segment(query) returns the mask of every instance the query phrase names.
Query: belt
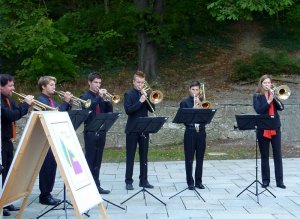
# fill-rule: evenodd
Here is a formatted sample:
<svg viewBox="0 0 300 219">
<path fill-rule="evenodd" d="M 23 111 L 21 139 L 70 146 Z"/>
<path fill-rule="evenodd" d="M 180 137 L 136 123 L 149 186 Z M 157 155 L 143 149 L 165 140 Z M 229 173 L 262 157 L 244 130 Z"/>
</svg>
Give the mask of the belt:
<svg viewBox="0 0 300 219">
<path fill-rule="evenodd" d="M 205 131 L 205 127 L 199 127 L 199 130 L 196 130 L 196 127 L 194 126 L 186 126 L 186 129 L 189 130 L 204 131 Z"/>
</svg>

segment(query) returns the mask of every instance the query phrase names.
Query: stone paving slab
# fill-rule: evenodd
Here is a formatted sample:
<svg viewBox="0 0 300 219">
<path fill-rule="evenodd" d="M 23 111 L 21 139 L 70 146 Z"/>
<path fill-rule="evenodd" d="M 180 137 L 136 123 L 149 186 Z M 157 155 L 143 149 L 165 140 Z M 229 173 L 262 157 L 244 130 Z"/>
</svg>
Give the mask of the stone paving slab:
<svg viewBox="0 0 300 219">
<path fill-rule="evenodd" d="M 300 218 L 300 173 L 299 169 L 300 163 L 300 158 L 283 159 L 284 173 L 284 181 L 288 189 L 284 190 L 276 187 L 274 176 L 273 160 L 270 160 L 271 172 L 272 177 L 269 189 L 270 193 L 258 187 L 259 192 L 263 192 L 258 197 L 259 203 L 257 203 L 257 197 L 247 190 L 238 196 L 236 196 L 255 180 L 255 160 L 214 160 L 204 161 L 203 183 L 207 189 L 201 190 L 197 190 L 204 201 L 193 191 L 186 189 L 184 161 L 157 162 L 149 162 L 149 180 L 156 188 L 147 190 L 167 205 L 166 206 L 156 199 L 147 193 L 145 193 L 145 200 L 142 192 L 133 197 L 122 205 L 120 203 L 142 189 L 138 186 L 139 164 L 135 163 L 134 176 L 134 191 L 129 191 L 125 190 L 124 176 L 125 172 L 125 163 L 106 163 L 102 165 L 100 175 L 102 187 L 111 190 L 111 194 L 101 196 L 106 200 L 120 206 L 124 207 L 125 211 L 105 201 L 104 204 L 108 218 L 117 219 L 220 219 L 293 219 Z M 36 218 L 50 207 L 38 203 L 39 187 L 36 179 L 33 190 L 29 198 L 29 203 L 24 212 L 23 218 L 27 219 Z M 53 195 L 57 198 L 63 199 L 63 182 L 58 172 Z M 59 219 L 66 218 L 64 210 L 56 210 L 50 212 L 41 218 L 50 219 Z M 101 218 L 100 209 L 96 207 L 89 211 L 90 217 L 82 216 L 85 218 Z M 70 208 L 67 212 L 67 218 L 71 219 L 75 218 L 74 211 Z M 11 219 L 16 217 L 16 212 L 11 212 L 12 216 L 3 218 Z M 255 193 L 255 183 L 248 189 Z M 14 204 L 20 206 L 21 199 Z M 174 197 L 169 198 L 182 190 L 182 192 Z M 273 193 L 277 198 L 272 197 Z M 260 178 L 260 170 L 258 174 Z"/>
</svg>

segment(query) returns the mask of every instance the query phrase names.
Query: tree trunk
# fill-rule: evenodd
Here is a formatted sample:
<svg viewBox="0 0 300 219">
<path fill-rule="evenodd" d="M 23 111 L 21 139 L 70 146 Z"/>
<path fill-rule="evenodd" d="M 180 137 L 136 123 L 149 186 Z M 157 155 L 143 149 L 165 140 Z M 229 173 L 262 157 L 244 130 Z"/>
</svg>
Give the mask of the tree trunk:
<svg viewBox="0 0 300 219">
<path fill-rule="evenodd" d="M 109 0 L 104 0 L 104 6 L 106 15 L 107 14 L 109 13 Z"/>
<path fill-rule="evenodd" d="M 156 41 L 151 41 L 147 38 L 147 34 L 145 30 L 144 29 L 146 28 L 142 28 L 142 30 L 138 30 L 138 69 L 142 71 L 146 74 L 147 78 L 147 80 L 152 81 L 159 75 L 158 54 L 158 50 Z M 155 0 L 151 6 L 149 5 L 147 0 L 135 0 L 136 4 L 138 8 L 142 9 L 146 9 L 148 7 L 152 7 L 153 13 L 155 13 L 159 15 L 162 15 L 164 2 L 163 0 Z M 159 26 L 159 23 L 155 24 Z"/>
</svg>

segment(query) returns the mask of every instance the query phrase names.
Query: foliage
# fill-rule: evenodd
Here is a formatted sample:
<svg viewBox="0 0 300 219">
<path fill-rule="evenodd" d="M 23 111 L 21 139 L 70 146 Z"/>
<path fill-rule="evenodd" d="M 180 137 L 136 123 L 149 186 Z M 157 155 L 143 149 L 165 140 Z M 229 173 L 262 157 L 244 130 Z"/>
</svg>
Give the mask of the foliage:
<svg viewBox="0 0 300 219">
<path fill-rule="evenodd" d="M 36 81 L 39 76 L 49 74 L 57 77 L 59 81 L 64 80 L 70 80 L 77 76 L 76 75 L 77 68 L 73 61 L 74 55 L 66 53 L 65 54 L 63 46 L 69 39 L 65 36 L 53 26 L 53 22 L 45 16 L 45 9 L 32 4 L 31 1 L 3 0 L 0 5 L 0 9 L 3 20 L 0 24 L 2 32 L 1 35 L 1 44 L 0 51 L 5 60 L 10 60 L 11 67 L 5 70 L 15 71 L 18 78 L 30 81 Z"/>
<path fill-rule="evenodd" d="M 102 6 L 95 7 L 83 10 L 79 10 L 75 12 L 69 12 L 63 15 L 56 23 L 56 27 L 64 33 L 69 39 L 67 51 L 77 55 L 77 62 L 79 62 L 82 67 L 89 68 L 93 66 L 112 66 L 118 63 L 122 63 L 120 56 L 121 57 L 127 57 L 130 51 L 136 36 L 134 27 L 135 23 L 134 18 L 129 14 L 130 9 L 126 6 L 120 8 L 116 8 L 113 12 L 107 14 L 106 15 Z"/>
<path fill-rule="evenodd" d="M 286 27 L 280 27 L 265 32 L 263 35 L 262 40 L 262 46 L 277 50 L 283 50 L 288 51 L 290 52 L 300 50 L 300 28 L 293 28 L 292 30 Z M 298 29 L 299 29 L 299 30 L 295 30 Z"/>
<path fill-rule="evenodd" d="M 216 18 L 218 21 L 231 20 L 238 20 L 242 19 L 251 20 L 253 19 L 254 12 L 258 12 L 261 13 L 265 12 L 271 16 L 293 5 L 295 0 L 276 0 L 278 1 L 270 0 L 262 0 L 258 1 L 246 0 L 217 0 L 209 4 L 207 8 L 211 11 L 212 16 Z"/>
<path fill-rule="evenodd" d="M 235 68 L 233 76 L 235 80 L 249 80 L 258 78 L 262 75 L 267 74 L 275 75 L 284 74 L 300 74 L 300 58 L 292 58 L 287 55 L 287 53 L 279 52 L 273 55 L 263 52 L 259 52 L 252 55 L 252 57 L 248 60 L 237 60 L 235 63 Z"/>
<path fill-rule="evenodd" d="M 298 26 L 294 26 L 294 25 L 298 25 L 299 28 L 300 22 L 300 5 L 296 5 L 296 6 L 292 8 L 288 11 L 286 16 L 287 18 L 287 20 L 289 24 L 293 24 L 293 26 L 296 27 Z"/>
</svg>

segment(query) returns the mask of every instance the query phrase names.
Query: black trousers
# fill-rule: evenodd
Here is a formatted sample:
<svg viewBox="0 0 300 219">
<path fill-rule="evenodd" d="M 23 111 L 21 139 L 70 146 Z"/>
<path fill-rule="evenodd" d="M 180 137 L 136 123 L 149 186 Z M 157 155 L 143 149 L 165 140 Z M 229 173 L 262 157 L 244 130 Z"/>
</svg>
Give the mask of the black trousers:
<svg viewBox="0 0 300 219">
<path fill-rule="evenodd" d="M 3 168 L 2 175 L 2 185 L 4 185 L 4 183 L 7 177 L 7 175 L 11 166 L 13 159 L 13 150 L 14 150 L 12 141 L 10 140 L 2 140 L 2 148 L 1 152 L 2 160 L 2 165 L 4 169 Z"/>
<path fill-rule="evenodd" d="M 282 163 L 281 146 L 281 132 L 280 130 L 276 130 L 276 135 L 274 136 L 270 139 L 263 137 L 263 130 L 258 130 L 257 135 L 258 141 L 261 157 L 261 167 L 262 181 L 266 183 L 270 183 L 270 173 L 269 158 L 270 142 L 272 146 L 272 147 L 274 163 L 276 183 L 278 184 L 282 184 L 283 182 L 283 167 Z"/>
<path fill-rule="evenodd" d="M 49 149 L 46 156 L 39 173 L 39 188 L 41 193 L 40 194 L 40 198 L 42 198 L 46 197 L 51 194 L 52 191 L 54 186 L 56 173 L 57 167 L 56 161 L 51 149 Z"/>
<path fill-rule="evenodd" d="M 202 183 L 203 161 L 206 148 L 206 134 L 205 130 L 202 130 L 198 132 L 193 128 L 186 128 L 184 135 L 184 146 L 185 162 L 186 176 L 186 180 L 188 185 L 194 185 L 194 183 L 201 183 Z M 192 173 L 193 171 L 193 162 L 195 155 L 196 153 L 196 161 L 195 178 L 195 182 L 194 181 Z"/>
<path fill-rule="evenodd" d="M 134 183 L 132 178 L 133 174 L 134 162 L 137 145 L 138 144 L 139 144 L 139 148 L 140 168 L 140 174 L 139 178 L 141 183 L 146 183 L 148 179 L 147 173 L 148 171 L 148 158 L 149 138 L 149 134 L 142 135 L 138 133 L 128 133 L 130 134 L 126 134 L 126 165 L 125 182 L 126 184 L 130 184 Z"/>
<path fill-rule="evenodd" d="M 100 187 L 100 182 L 99 178 L 100 174 L 100 170 L 102 161 L 103 153 L 105 145 L 106 139 L 106 132 L 98 132 L 100 133 L 92 132 L 86 132 L 84 133 L 85 151 L 85 156 L 90 170 L 94 179 L 95 183 L 97 187 Z"/>
</svg>

